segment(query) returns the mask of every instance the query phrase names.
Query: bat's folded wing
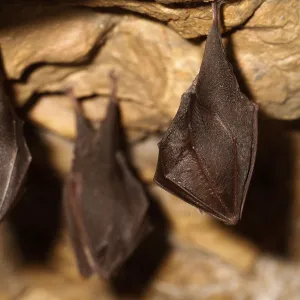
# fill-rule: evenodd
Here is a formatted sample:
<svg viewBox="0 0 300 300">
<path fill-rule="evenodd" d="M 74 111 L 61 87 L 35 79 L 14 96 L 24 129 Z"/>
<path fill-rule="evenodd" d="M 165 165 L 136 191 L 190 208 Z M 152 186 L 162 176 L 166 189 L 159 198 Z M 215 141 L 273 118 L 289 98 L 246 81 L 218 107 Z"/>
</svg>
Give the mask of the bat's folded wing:
<svg viewBox="0 0 300 300">
<path fill-rule="evenodd" d="M 150 230 L 150 223 L 147 214 L 149 206 L 149 203 L 144 190 L 141 184 L 133 174 L 128 165 L 125 157 L 121 151 L 116 152 L 116 158 L 122 172 L 124 195 L 126 195 L 124 201 L 126 201 L 124 204 L 129 215 L 130 219 L 130 238 L 132 240 L 127 242 L 130 244 L 141 234 L 136 234 L 143 232 L 145 228 L 146 232 Z"/>
<path fill-rule="evenodd" d="M 84 221 L 82 213 L 82 207 L 80 197 L 80 188 L 82 185 L 81 178 L 77 173 L 77 177 L 72 174 L 68 177 L 65 187 L 65 194 L 64 198 L 65 212 L 66 219 L 71 240 L 76 256 L 78 268 L 82 276 L 87 277 L 91 276 L 94 271 L 95 264 L 93 256 L 91 253 L 91 249 L 88 234 L 85 227 L 83 223 Z"/>
<path fill-rule="evenodd" d="M 241 92 L 232 67 L 226 56 L 218 25 L 218 18 L 215 10 L 215 18 L 206 41 L 205 50 L 200 71 L 189 89 L 182 97 L 181 104 L 175 117 L 159 145 L 159 157 L 157 170 L 154 180 L 164 188 L 184 200 L 228 224 L 235 224 L 241 216 L 254 165 L 257 140 L 257 105 L 251 101 Z"/>
<path fill-rule="evenodd" d="M 235 163 L 236 147 L 234 139 L 231 135 L 218 116 L 214 114 L 204 107 L 198 107 L 193 93 L 187 93 L 183 95 L 181 104 L 177 114 L 159 145 L 159 157 L 157 169 L 154 179 L 160 186 L 198 208 L 227 223 L 231 223 L 235 222 L 236 208 L 235 204 L 236 190 L 234 175 L 235 171 Z"/>
<path fill-rule="evenodd" d="M 12 106 L 11 100 L 9 99 L 4 82 L 5 75 L 4 74 L 4 69 L 0 61 L 1 68 L 0 73 L 0 136 L 1 134 L 0 143 L 0 164 L 1 168 L 0 177 L 0 222 L 6 214 L 8 210 L 14 202 L 22 184 L 31 161 L 31 157 L 23 133 L 23 122 L 16 116 Z"/>
<path fill-rule="evenodd" d="M 110 223 L 112 227 L 111 233 L 107 238 L 108 244 L 105 253 L 102 253 L 102 275 L 108 278 L 114 274 L 135 250 L 152 229 L 147 215 L 149 206 L 148 200 L 140 183 L 133 174 L 129 167 L 122 151 L 117 151 L 116 156 L 116 160 L 119 172 L 116 175 L 118 179 L 115 186 L 115 199 L 110 199 L 115 202 L 114 211 L 114 218 Z"/>
<path fill-rule="evenodd" d="M 205 135 L 198 131 L 197 125 L 203 117 L 205 113 L 202 108 L 206 107 L 212 117 L 217 117 L 225 130 L 234 140 L 236 153 L 234 159 L 231 163 L 235 165 L 235 172 L 220 178 L 220 185 L 223 177 L 223 186 L 227 188 L 226 183 L 230 175 L 235 181 L 235 197 L 231 201 L 235 201 L 235 213 L 241 216 L 243 207 L 253 170 L 255 160 L 257 144 L 257 116 L 258 106 L 252 101 L 247 98 L 241 91 L 232 66 L 227 58 L 218 27 L 214 22 L 210 31 L 206 42 L 206 46 L 195 90 L 196 92 L 196 104 L 191 111 L 191 124 L 193 132 L 193 139 L 198 141 L 198 145 L 197 149 L 206 148 L 209 142 L 206 138 L 211 139 L 211 148 L 217 150 L 219 145 L 222 145 L 222 136 L 217 138 L 206 125 L 208 135 Z M 215 165 L 219 164 L 219 169 L 228 169 L 224 167 L 229 164 L 230 155 L 226 153 L 226 144 L 225 142 L 221 151 L 207 151 L 205 157 L 209 160 L 215 160 Z M 205 121 L 211 127 L 214 123 L 208 119 Z M 210 172 L 214 172 L 214 167 L 212 167 Z"/>
</svg>

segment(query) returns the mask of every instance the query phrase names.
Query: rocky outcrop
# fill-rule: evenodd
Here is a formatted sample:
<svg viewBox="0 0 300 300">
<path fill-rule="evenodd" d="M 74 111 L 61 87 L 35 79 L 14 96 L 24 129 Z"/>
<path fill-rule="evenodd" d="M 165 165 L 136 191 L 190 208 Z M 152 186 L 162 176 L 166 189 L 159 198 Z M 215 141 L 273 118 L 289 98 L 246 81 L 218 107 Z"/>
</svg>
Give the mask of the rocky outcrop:
<svg viewBox="0 0 300 300">
<path fill-rule="evenodd" d="M 170 224 L 169 238 L 172 250 L 158 269 L 143 299 L 233 299 L 237 298 L 296 299 L 299 294 L 299 264 L 285 262 L 263 255 L 260 246 L 236 231 L 224 227 L 185 203 L 153 186 L 152 181 L 157 159 L 157 142 L 177 111 L 182 93 L 187 89 L 199 71 L 205 44 L 205 37 L 211 24 L 211 10 L 209 1 L 159 0 L 155 1 L 95 0 L 68 0 L 62 5 L 23 5 L 3 7 L 0 13 L 0 42 L 7 71 L 13 85 L 18 106 L 26 105 L 30 119 L 34 124 L 48 129 L 41 132 L 40 137 L 48 151 L 49 161 L 63 179 L 69 170 L 72 157 L 72 139 L 75 135 L 74 113 L 71 101 L 62 93 L 71 86 L 77 97 L 83 98 L 84 111 L 92 122 L 97 123 L 105 114 L 107 100 L 111 89 L 108 73 L 114 69 L 118 77 L 118 91 L 125 128 L 130 138 L 133 161 L 143 181 L 148 184 L 149 191 L 156 197 Z M 224 10 L 226 30 L 224 44 L 243 91 L 260 105 L 261 113 L 282 120 L 294 120 L 300 117 L 300 19 L 299 14 L 300 4 L 299 0 L 245 0 L 228 3 Z M 95 277 L 85 281 L 79 278 L 72 251 L 64 230 L 47 266 L 24 268 L 8 249 L 17 248 L 6 239 L 7 228 L 3 225 L 1 234 L 0 261 L 4 261 L 0 276 L 3 282 L 0 295 L 5 299 L 100 299 L 114 299 L 107 285 Z M 270 126 L 274 136 L 267 148 L 260 142 L 266 153 L 262 161 L 258 160 L 257 169 L 263 168 L 257 179 L 259 190 L 252 193 L 252 199 L 258 199 L 259 209 L 254 212 L 260 215 L 265 206 L 268 229 L 264 239 L 265 244 L 277 245 L 277 231 L 284 232 L 285 226 L 279 218 L 271 216 L 277 208 L 282 215 L 288 205 L 287 201 L 299 198 L 298 133 L 293 133 L 292 143 L 284 138 L 279 144 L 277 126 Z M 286 246 L 294 258 L 299 258 L 299 203 L 295 200 L 289 220 L 290 230 L 286 237 Z M 265 231 L 255 213 L 251 220 L 255 231 Z M 275 204 L 275 197 L 284 198 L 284 204 Z M 296 187 L 289 193 L 285 193 L 289 186 Z M 276 193 L 279 186 L 283 186 L 282 193 Z M 285 131 L 280 131 L 281 136 L 287 137 Z M 281 150 L 276 158 L 275 148 Z M 275 176 L 266 176 L 271 171 Z M 293 175 L 288 174 L 291 166 Z"/>
</svg>

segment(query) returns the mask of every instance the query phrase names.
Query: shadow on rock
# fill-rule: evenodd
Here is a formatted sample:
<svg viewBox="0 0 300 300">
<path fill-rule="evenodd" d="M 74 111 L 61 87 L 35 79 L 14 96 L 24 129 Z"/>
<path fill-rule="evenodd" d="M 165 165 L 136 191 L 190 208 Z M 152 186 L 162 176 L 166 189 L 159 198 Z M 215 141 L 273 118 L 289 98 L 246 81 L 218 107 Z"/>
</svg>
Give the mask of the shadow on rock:
<svg viewBox="0 0 300 300">
<path fill-rule="evenodd" d="M 289 241 L 291 233 L 291 211 L 293 204 L 292 180 L 293 172 L 293 159 L 295 156 L 292 149 L 292 142 L 288 133 L 288 129 L 292 122 L 280 121 L 268 118 L 260 110 L 258 121 L 258 145 L 256 161 L 254 171 L 245 204 L 242 219 L 235 227 L 227 227 L 228 229 L 240 234 L 256 244 L 262 250 L 286 257 L 289 256 Z M 235 46 L 230 34 L 227 35 L 226 51 L 229 60 L 236 76 L 242 92 L 250 99 L 254 99 L 251 93 L 238 62 L 235 58 Z M 298 126 L 294 121 L 294 126 Z"/>
<path fill-rule="evenodd" d="M 152 231 L 145 239 L 135 251 L 132 256 L 128 259 L 119 271 L 118 275 L 111 282 L 112 289 L 119 297 L 128 295 L 136 297 L 146 291 L 147 287 L 151 282 L 155 275 L 159 267 L 164 261 L 168 254 L 171 248 L 168 239 L 169 223 L 157 201 L 152 196 L 148 195 L 150 200 L 149 218 L 153 227 Z"/>
<path fill-rule="evenodd" d="M 32 155 L 32 163 L 29 169 L 26 183 L 24 185 L 24 191 L 16 205 L 12 209 L 8 216 L 8 221 L 25 262 L 43 262 L 48 258 L 58 236 L 61 223 L 61 203 L 62 183 L 55 173 L 52 169 L 48 160 L 48 155 L 47 148 L 42 142 L 37 131 L 33 127 L 29 122 L 25 126 L 25 136 Z"/>
<path fill-rule="evenodd" d="M 291 139 L 288 133 L 288 122 L 271 120 L 260 115 L 259 124 L 259 135 L 257 157 L 254 172 L 246 200 L 242 220 L 232 229 L 253 242 L 263 250 L 269 252 L 286 257 L 289 257 L 289 240 L 291 236 L 291 213 L 293 206 L 294 197 L 292 187 L 294 156 Z"/>
<path fill-rule="evenodd" d="M 131 296 L 135 299 L 144 293 L 154 277 L 155 277 L 156 272 L 167 256 L 171 248 L 169 243 L 168 236 L 170 226 L 169 221 L 159 203 L 147 190 L 147 186 L 144 186 L 144 190 L 149 201 L 149 207 L 148 216 L 153 230 L 150 233 L 142 242 L 121 268 L 115 277 L 111 281 L 111 288 L 117 295 L 119 300 L 123 296 Z M 138 179 L 139 176 L 132 164 L 132 159 L 130 150 L 128 146 L 126 134 L 122 126 L 121 115 L 119 115 L 120 121 L 119 127 L 121 140 L 120 143 L 120 147 L 125 153 L 127 157 L 131 171 Z"/>
</svg>

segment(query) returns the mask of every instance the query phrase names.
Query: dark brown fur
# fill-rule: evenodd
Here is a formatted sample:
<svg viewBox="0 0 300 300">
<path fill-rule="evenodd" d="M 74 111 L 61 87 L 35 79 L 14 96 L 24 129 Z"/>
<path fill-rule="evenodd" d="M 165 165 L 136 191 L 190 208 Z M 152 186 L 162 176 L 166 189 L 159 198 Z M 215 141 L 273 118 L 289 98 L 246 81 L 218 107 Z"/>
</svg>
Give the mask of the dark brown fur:
<svg viewBox="0 0 300 300">
<path fill-rule="evenodd" d="M 73 99 L 76 107 L 77 123 L 77 135 L 72 172 L 67 182 L 65 196 L 65 205 L 68 225 L 80 272 L 84 276 L 90 276 L 94 271 L 106 279 L 112 277 L 149 231 L 149 226 L 147 216 L 148 202 L 140 183 L 131 172 L 124 153 L 120 147 L 120 125 L 119 106 L 114 89 L 108 105 L 106 118 L 98 130 L 94 130 L 84 117 L 77 101 Z"/>
<path fill-rule="evenodd" d="M 159 156 L 156 174 L 153 180 L 160 186 L 184 200 L 227 224 L 236 224 L 241 217 L 246 196 L 254 166 L 257 146 L 257 117 L 258 107 L 241 92 L 232 68 L 226 56 L 222 43 L 219 27 L 219 3 L 213 3 L 214 21 L 207 38 L 205 51 L 200 71 L 191 86 L 182 96 L 181 104 L 175 117 L 159 145 Z"/>
<path fill-rule="evenodd" d="M 0 179 L 0 221 L 4 218 L 6 214 L 15 201 L 19 192 L 31 161 L 31 156 L 23 134 L 23 122 L 15 114 L 10 93 L 7 88 L 7 80 L 3 63 L 2 56 L 0 50 L 0 141 L 0 164 L 1 168 Z"/>
</svg>

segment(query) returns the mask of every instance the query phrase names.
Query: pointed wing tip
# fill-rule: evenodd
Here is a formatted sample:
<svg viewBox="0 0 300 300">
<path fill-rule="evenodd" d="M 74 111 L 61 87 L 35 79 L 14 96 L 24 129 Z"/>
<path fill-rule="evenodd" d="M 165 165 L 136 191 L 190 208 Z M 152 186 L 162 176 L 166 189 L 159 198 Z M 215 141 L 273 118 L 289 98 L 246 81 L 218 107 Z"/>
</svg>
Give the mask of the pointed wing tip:
<svg viewBox="0 0 300 300">
<path fill-rule="evenodd" d="M 202 213 L 205 213 L 209 215 L 215 219 L 225 224 L 225 225 L 232 226 L 236 225 L 240 220 L 241 219 L 239 214 L 235 215 L 227 216 L 218 214 L 214 212 L 215 211 L 210 212 L 202 208 L 198 210 Z"/>
<path fill-rule="evenodd" d="M 228 218 L 224 218 L 226 219 L 222 220 L 226 225 L 233 226 L 237 224 L 240 220 L 240 216 L 239 215 L 235 215 Z"/>
<path fill-rule="evenodd" d="M 170 190 L 167 186 L 165 180 L 168 180 L 168 178 L 164 173 L 160 166 L 159 161 L 153 178 L 153 182 L 159 186 L 159 187 L 172 194 L 189 204 L 199 209 L 217 219 L 227 225 L 235 225 L 240 221 L 241 217 L 241 213 L 240 211 L 236 211 L 236 209 L 231 209 L 226 213 L 222 214 L 217 210 L 215 210 L 211 207 L 208 209 L 204 207 L 200 204 L 195 202 L 196 201 L 190 201 L 187 197 L 183 197 L 175 192 Z"/>
<path fill-rule="evenodd" d="M 91 277 L 94 272 L 91 270 L 84 270 L 79 268 L 79 272 L 82 277 L 87 279 Z"/>
</svg>

